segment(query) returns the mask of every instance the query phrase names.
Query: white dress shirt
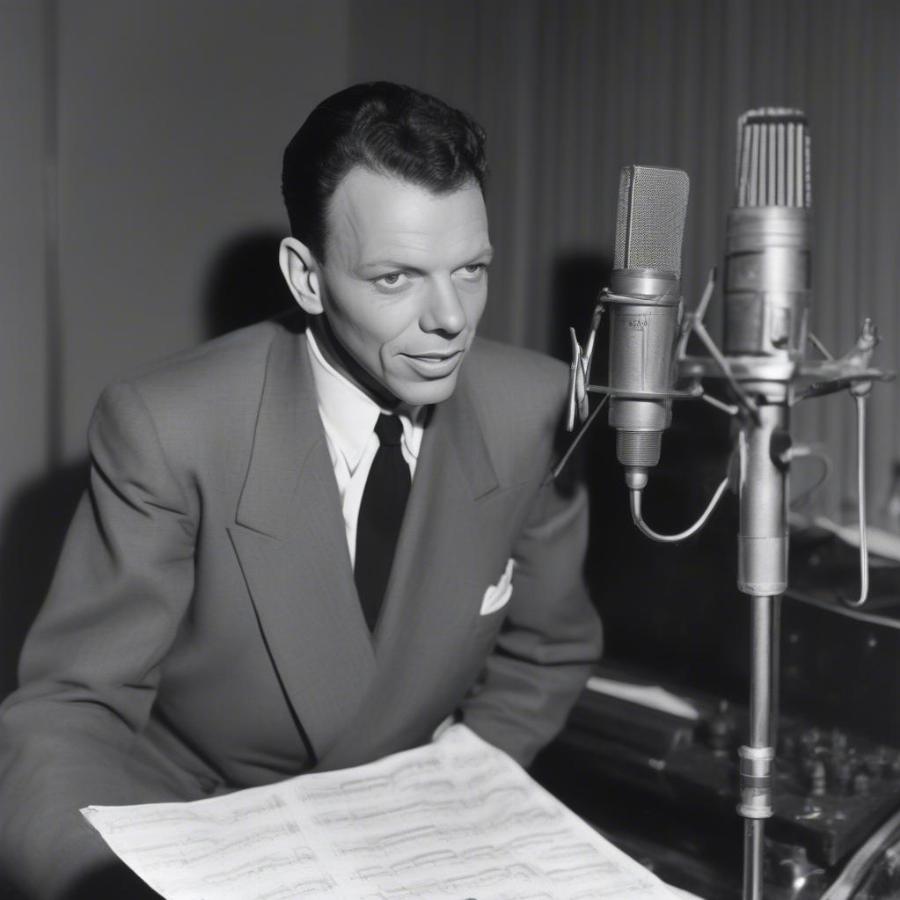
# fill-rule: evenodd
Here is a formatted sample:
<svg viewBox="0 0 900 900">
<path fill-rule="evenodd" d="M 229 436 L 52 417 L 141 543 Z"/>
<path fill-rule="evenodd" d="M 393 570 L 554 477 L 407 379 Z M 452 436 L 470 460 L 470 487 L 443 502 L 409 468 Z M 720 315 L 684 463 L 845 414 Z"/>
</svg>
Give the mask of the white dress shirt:
<svg viewBox="0 0 900 900">
<path fill-rule="evenodd" d="M 351 563 L 355 563 L 356 536 L 359 511 L 366 482 L 379 442 L 374 430 L 379 414 L 393 412 L 382 408 L 326 360 L 315 340 L 310 327 L 306 333 L 321 418 L 340 496 L 347 540 Z M 401 452 L 410 469 L 410 477 L 414 476 L 423 434 L 422 407 L 397 411 L 402 426 Z"/>
</svg>

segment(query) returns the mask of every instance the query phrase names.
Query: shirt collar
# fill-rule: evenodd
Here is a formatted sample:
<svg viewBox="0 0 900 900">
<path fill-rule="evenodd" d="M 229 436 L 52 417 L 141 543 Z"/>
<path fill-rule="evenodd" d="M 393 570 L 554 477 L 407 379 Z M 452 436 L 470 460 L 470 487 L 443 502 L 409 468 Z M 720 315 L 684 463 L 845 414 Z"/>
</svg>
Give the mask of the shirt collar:
<svg viewBox="0 0 900 900">
<path fill-rule="evenodd" d="M 324 356 L 309 326 L 306 333 L 320 413 L 326 430 L 343 456 L 351 472 L 355 470 L 364 454 L 380 413 L 392 414 L 391 410 L 383 409 L 355 384 L 332 365 Z M 403 428 L 403 442 L 410 455 L 417 460 L 421 442 L 423 426 L 422 406 L 396 411 Z"/>
</svg>

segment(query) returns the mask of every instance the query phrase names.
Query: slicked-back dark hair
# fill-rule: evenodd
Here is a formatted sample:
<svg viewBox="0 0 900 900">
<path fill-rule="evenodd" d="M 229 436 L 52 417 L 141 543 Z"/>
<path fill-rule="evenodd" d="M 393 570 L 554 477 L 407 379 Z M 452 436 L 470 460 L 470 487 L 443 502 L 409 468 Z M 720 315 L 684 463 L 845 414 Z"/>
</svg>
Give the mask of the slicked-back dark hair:
<svg viewBox="0 0 900 900">
<path fill-rule="evenodd" d="M 305 243 L 319 261 L 324 261 L 328 202 L 342 179 L 353 168 L 359 165 L 373 172 L 395 176 L 437 194 L 449 193 L 473 181 L 484 191 L 486 174 L 485 132 L 471 117 L 432 96 L 406 86 L 387 82 L 356 84 L 325 99 L 311 113 L 284 150 L 282 176 L 282 191 L 293 236 Z"/>
</svg>

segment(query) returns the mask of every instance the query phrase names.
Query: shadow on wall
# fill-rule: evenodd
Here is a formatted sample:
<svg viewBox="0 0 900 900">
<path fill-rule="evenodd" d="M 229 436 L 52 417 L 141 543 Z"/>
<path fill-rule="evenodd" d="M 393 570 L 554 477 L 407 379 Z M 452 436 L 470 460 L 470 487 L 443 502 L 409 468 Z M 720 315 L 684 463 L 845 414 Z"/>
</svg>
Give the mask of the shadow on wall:
<svg viewBox="0 0 900 900">
<path fill-rule="evenodd" d="M 63 541 L 80 496 L 88 482 L 88 460 L 82 459 L 75 463 L 59 467 L 20 488 L 11 499 L 0 524 L 0 701 L 16 686 L 16 667 L 23 640 L 48 591 Z M 277 314 L 294 304 L 278 268 L 278 249 L 281 235 L 273 231 L 253 231 L 238 235 L 223 246 L 210 265 L 201 303 L 205 336 L 212 338 Z"/>
<path fill-rule="evenodd" d="M 283 234 L 273 231 L 261 230 L 241 234 L 226 243 L 214 258 L 210 266 L 203 297 L 204 326 L 207 338 L 212 338 L 271 317 L 294 306 L 294 301 L 283 279 L 278 264 L 279 245 Z"/>
<path fill-rule="evenodd" d="M 612 268 L 612 261 L 598 254 L 576 253 L 561 257 L 555 263 L 553 272 L 549 350 L 550 354 L 568 363 L 572 359 L 569 327 L 573 327 L 580 344 L 584 347 L 591 318 L 599 292 L 608 283 Z M 593 381 L 604 378 L 608 360 L 608 346 L 598 340 L 593 366 L 596 370 Z"/>
<path fill-rule="evenodd" d="M 0 528 L 0 679 L 0 698 L 6 696 L 16 685 L 16 666 L 22 642 L 49 588 L 64 537 L 80 496 L 87 483 L 88 461 L 82 460 L 74 464 L 57 468 L 49 474 L 26 485 L 12 498 Z"/>
</svg>

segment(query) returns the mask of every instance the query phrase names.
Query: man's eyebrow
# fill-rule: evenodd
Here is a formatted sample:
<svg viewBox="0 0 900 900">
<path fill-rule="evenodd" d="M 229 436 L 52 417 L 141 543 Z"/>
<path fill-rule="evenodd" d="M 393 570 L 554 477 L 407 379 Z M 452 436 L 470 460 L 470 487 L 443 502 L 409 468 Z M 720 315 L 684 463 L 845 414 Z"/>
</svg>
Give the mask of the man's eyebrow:
<svg viewBox="0 0 900 900">
<path fill-rule="evenodd" d="M 406 271 L 416 273 L 424 271 L 418 266 L 409 262 L 389 257 L 363 261 L 356 269 L 361 273 L 372 271 Z M 494 251 L 492 246 L 488 245 L 467 256 L 458 264 L 462 266 L 482 261 L 488 263 L 493 259 Z"/>
<path fill-rule="evenodd" d="M 423 271 L 416 266 L 406 262 L 389 258 L 385 258 L 364 262 L 359 265 L 357 271 L 363 274 L 370 272 L 388 272 L 397 271 L 417 273 Z"/>
<path fill-rule="evenodd" d="M 385 267 L 389 268 L 391 267 L 399 269 L 412 268 L 410 261 L 404 261 L 390 257 L 383 258 L 375 258 L 370 260 L 366 260 L 360 263 L 359 267 L 367 269 L 380 268 Z"/>
</svg>

